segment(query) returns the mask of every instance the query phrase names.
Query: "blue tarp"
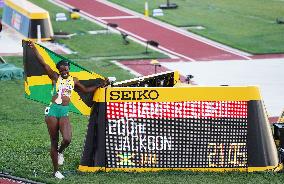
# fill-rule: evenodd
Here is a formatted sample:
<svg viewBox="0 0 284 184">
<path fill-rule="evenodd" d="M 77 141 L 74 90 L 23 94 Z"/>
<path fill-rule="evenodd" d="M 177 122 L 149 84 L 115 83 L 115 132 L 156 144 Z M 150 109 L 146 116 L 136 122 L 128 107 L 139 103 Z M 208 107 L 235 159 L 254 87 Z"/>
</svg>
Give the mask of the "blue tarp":
<svg viewBox="0 0 284 184">
<path fill-rule="evenodd" d="M 12 64 L 4 63 L 5 64 L 0 64 L 0 80 L 5 80 L 18 79 L 22 79 L 23 77 L 23 69 L 17 67 Z"/>
</svg>

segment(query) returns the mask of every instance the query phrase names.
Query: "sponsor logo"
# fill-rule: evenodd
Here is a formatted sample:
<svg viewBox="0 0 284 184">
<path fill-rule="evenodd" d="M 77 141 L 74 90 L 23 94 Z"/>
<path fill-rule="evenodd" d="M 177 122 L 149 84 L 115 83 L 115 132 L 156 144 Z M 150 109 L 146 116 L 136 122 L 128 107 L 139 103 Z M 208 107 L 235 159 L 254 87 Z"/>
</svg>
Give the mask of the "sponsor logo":
<svg viewBox="0 0 284 184">
<path fill-rule="evenodd" d="M 125 152 L 127 153 L 118 154 L 116 155 L 118 159 L 116 163 L 120 166 L 136 166 L 141 165 L 141 164 L 145 166 L 147 165 L 151 165 L 152 167 L 156 165 L 157 163 L 157 155 L 154 153 L 139 153 L 135 154 L 130 152 Z"/>
<path fill-rule="evenodd" d="M 20 15 L 15 12 L 13 12 L 11 22 L 11 24 L 16 30 L 20 30 L 22 21 L 22 19 L 21 15 Z"/>
<path fill-rule="evenodd" d="M 110 94 L 110 100 L 146 100 L 151 99 L 149 100 L 154 100 L 158 99 L 159 95 L 158 91 L 154 90 L 139 90 L 135 91 L 111 91 Z"/>
<path fill-rule="evenodd" d="M 135 155 L 136 154 L 128 153 L 124 153 L 122 154 L 117 154 L 117 157 L 120 158 L 120 162 L 119 160 L 118 165 L 126 165 L 126 166 L 130 165 L 135 166 L 136 164 L 132 162 L 132 160 Z"/>
</svg>

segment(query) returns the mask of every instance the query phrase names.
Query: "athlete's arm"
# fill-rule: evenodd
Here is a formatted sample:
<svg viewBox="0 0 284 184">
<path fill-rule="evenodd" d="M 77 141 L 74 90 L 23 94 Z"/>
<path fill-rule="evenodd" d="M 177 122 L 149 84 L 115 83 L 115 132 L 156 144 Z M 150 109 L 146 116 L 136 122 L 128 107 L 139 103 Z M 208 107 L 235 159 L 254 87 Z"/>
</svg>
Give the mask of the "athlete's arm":
<svg viewBox="0 0 284 184">
<path fill-rule="evenodd" d="M 50 68 L 50 66 L 46 64 L 41 55 L 40 55 L 35 47 L 34 42 L 30 41 L 28 41 L 28 45 L 34 52 L 37 58 L 40 63 L 44 68 L 48 75 L 51 80 L 57 80 L 58 76 L 58 74 Z"/>
<path fill-rule="evenodd" d="M 80 83 L 78 79 L 76 78 L 74 78 L 74 82 L 75 86 L 77 86 L 80 90 L 81 91 L 85 93 L 91 92 L 95 92 L 98 88 L 103 87 L 107 85 L 108 85 L 108 80 L 106 80 L 101 84 L 97 86 L 93 86 L 87 87 Z"/>
</svg>

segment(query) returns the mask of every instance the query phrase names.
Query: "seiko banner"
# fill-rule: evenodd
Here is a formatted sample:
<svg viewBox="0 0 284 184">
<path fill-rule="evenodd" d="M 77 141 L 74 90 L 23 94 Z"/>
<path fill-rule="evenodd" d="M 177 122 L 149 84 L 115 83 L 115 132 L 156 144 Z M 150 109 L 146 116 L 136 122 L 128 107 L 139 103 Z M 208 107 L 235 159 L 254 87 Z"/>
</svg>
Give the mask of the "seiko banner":
<svg viewBox="0 0 284 184">
<path fill-rule="evenodd" d="M 95 94 L 96 104 L 94 117 L 89 120 L 97 127 L 91 139 L 87 134 L 87 140 L 93 139 L 92 152 L 86 150 L 89 146 L 85 143 L 85 148 L 79 169 L 83 171 L 110 170 L 143 171 L 150 171 L 174 169 L 189 170 L 234 171 L 242 171 L 265 170 L 278 168 L 279 162 L 276 149 L 263 108 L 259 92 L 257 87 L 193 87 L 184 88 L 126 87 L 115 87 L 102 90 Z M 96 159 L 87 159 L 88 155 Z M 266 137 L 260 140 L 259 136 Z M 100 116 L 105 116 L 99 120 Z"/>
</svg>

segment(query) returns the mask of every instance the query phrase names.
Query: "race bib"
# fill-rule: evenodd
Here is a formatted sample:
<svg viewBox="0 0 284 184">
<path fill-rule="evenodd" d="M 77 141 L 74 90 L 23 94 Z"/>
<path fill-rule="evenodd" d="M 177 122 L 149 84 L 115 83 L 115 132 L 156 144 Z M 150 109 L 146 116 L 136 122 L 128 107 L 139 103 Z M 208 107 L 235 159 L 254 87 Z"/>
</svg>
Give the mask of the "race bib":
<svg viewBox="0 0 284 184">
<path fill-rule="evenodd" d="M 48 115 L 50 108 L 51 107 L 46 107 L 44 113 L 46 115 Z"/>
</svg>

